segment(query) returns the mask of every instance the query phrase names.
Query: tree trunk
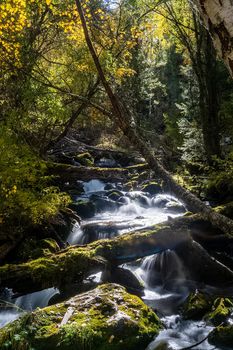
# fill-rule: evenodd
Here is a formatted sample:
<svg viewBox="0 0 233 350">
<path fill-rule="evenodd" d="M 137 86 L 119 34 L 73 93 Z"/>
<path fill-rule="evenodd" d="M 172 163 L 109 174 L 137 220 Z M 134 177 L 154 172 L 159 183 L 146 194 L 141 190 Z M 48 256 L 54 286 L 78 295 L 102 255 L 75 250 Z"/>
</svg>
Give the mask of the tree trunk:
<svg viewBox="0 0 233 350">
<path fill-rule="evenodd" d="M 219 55 L 224 61 L 229 70 L 229 71 L 233 78 L 233 5 L 231 0 L 224 0 L 220 1 L 216 0 L 192 0 L 197 5 L 202 18 L 213 39 L 214 45 Z"/>
<path fill-rule="evenodd" d="M 120 128 L 130 141 L 139 151 L 144 157 L 150 167 L 164 182 L 169 190 L 181 200 L 187 207 L 190 211 L 201 213 L 204 218 L 208 220 L 214 225 L 218 227 L 228 234 L 233 234 L 233 221 L 226 217 L 213 211 L 212 209 L 191 193 L 178 184 L 171 175 L 161 164 L 156 158 L 144 140 L 141 139 L 138 135 L 133 121 L 112 90 L 106 78 L 101 65 L 90 38 L 84 15 L 81 4 L 79 0 L 75 0 L 82 24 L 86 41 L 100 78 L 112 105 L 114 119 Z"/>
<path fill-rule="evenodd" d="M 47 162 L 47 174 L 56 176 L 63 181 L 79 180 L 84 181 L 88 181 L 94 178 L 96 179 L 112 181 L 121 181 L 129 175 L 129 170 L 126 168 L 100 168 L 96 167 L 76 166 L 67 164 Z"/>
</svg>

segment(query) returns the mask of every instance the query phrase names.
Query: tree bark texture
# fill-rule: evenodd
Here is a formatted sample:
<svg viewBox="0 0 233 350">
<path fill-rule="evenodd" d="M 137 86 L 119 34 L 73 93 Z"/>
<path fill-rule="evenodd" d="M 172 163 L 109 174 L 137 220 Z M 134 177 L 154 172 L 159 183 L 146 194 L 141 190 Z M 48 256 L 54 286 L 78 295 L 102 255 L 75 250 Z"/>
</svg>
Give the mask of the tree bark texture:
<svg viewBox="0 0 233 350">
<path fill-rule="evenodd" d="M 195 4 L 197 4 L 200 13 L 203 20 L 213 39 L 214 45 L 217 51 L 219 56 L 223 59 L 225 63 L 228 68 L 231 75 L 233 78 L 233 4 L 231 0 L 194 0 Z"/>
</svg>

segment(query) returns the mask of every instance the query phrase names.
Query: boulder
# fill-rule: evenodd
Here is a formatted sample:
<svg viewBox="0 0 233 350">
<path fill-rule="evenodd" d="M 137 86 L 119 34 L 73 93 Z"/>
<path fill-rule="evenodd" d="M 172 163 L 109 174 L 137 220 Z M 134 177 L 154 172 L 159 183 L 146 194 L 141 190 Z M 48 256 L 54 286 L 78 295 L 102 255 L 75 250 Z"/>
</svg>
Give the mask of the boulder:
<svg viewBox="0 0 233 350">
<path fill-rule="evenodd" d="M 75 156 L 74 159 L 75 161 L 84 166 L 93 166 L 94 164 L 94 159 L 89 152 L 84 152 L 86 153 L 82 153 Z"/>
<path fill-rule="evenodd" d="M 96 194 L 92 194 L 94 195 L 91 195 L 90 199 L 94 204 L 97 212 L 108 211 L 112 211 L 116 210 L 119 207 L 120 203 L 119 205 L 116 201 L 109 198 L 105 196 L 100 196 Z"/>
<path fill-rule="evenodd" d="M 121 285 L 125 287 L 128 292 L 139 296 L 143 296 L 144 294 L 144 286 L 135 275 L 129 270 L 121 267 L 111 266 L 103 272 L 101 278 L 103 282 L 119 283 Z"/>
<path fill-rule="evenodd" d="M 151 195 L 155 195 L 162 192 L 162 189 L 161 185 L 154 181 L 152 181 L 142 186 L 142 191 L 145 192 L 149 193 Z"/>
<path fill-rule="evenodd" d="M 161 323 L 155 313 L 150 309 L 136 296 L 131 295 L 126 292 L 125 288 L 115 284 L 102 285 L 91 291 L 76 296 L 65 302 L 44 308 L 45 309 L 38 309 L 31 313 L 27 313 L 18 320 L 8 325 L 0 330 L 0 348 L 11 350 L 31 349 L 40 350 L 52 350 L 56 349 L 65 350 L 73 350 L 77 349 L 82 350 L 136 350 L 134 349 L 143 350 L 162 327 Z"/>
<path fill-rule="evenodd" d="M 70 205 L 71 209 L 75 211 L 82 219 L 85 219 L 93 217 L 95 215 L 96 209 L 95 204 L 90 200 L 77 200 L 79 201 L 75 202 Z"/>
<path fill-rule="evenodd" d="M 106 193 L 108 194 L 106 194 L 108 198 L 114 201 L 116 201 L 124 195 L 122 192 L 115 189 L 113 190 L 111 190 Z"/>
<path fill-rule="evenodd" d="M 208 337 L 208 339 L 209 343 L 219 347 L 223 348 L 227 347 L 227 349 L 232 349 L 233 339 L 233 325 L 231 324 L 229 325 L 225 325 L 219 326 L 213 329 L 210 333 Z"/>
<path fill-rule="evenodd" d="M 171 213 L 172 213 L 176 214 L 185 212 L 185 207 L 180 203 L 175 201 L 172 201 L 168 202 L 165 206 L 166 210 L 170 212 Z"/>
<path fill-rule="evenodd" d="M 194 293 L 190 293 L 183 306 L 183 311 L 182 309 L 183 317 L 186 319 L 198 320 L 202 318 L 206 313 L 211 311 L 213 299 L 209 296 L 203 293 L 196 291 Z"/>
</svg>

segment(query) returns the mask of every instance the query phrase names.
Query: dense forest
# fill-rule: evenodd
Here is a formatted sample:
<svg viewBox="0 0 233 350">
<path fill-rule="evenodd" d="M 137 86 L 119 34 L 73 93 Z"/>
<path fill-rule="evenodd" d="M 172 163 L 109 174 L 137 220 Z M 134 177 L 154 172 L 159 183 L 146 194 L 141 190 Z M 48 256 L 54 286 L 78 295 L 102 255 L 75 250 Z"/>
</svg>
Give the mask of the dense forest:
<svg viewBox="0 0 233 350">
<path fill-rule="evenodd" d="M 19 350 L 180 350 L 189 349 L 210 350 L 233 349 L 233 78 L 233 6 L 230 1 L 146 0 L 0 0 L 0 349 Z"/>
</svg>

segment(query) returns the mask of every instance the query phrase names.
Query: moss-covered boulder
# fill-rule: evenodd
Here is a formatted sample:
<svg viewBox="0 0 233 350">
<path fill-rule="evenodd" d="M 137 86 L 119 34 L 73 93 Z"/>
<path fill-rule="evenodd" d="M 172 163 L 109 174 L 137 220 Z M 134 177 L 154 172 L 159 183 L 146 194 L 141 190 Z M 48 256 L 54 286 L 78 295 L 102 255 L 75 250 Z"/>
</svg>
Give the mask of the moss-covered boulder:
<svg viewBox="0 0 233 350">
<path fill-rule="evenodd" d="M 127 293 L 123 287 L 115 284 L 107 284 L 98 287 L 91 291 L 78 295 L 63 303 L 47 307 L 43 309 L 38 309 L 31 313 L 25 315 L 18 320 L 0 330 L 0 348 L 11 350 L 27 350 L 31 349 L 38 350 L 52 350 L 56 349 L 65 350 L 122 350 L 136 350 L 144 349 L 152 338 L 157 335 L 161 327 L 161 323 L 155 313 L 150 309 L 137 297 Z"/>
<path fill-rule="evenodd" d="M 175 201 L 172 201 L 168 202 L 165 206 L 166 210 L 170 212 L 171 213 L 177 214 L 180 213 L 185 212 L 185 207 L 180 203 Z"/>
<path fill-rule="evenodd" d="M 226 321 L 231 314 L 232 313 L 233 305 L 232 301 L 228 298 L 218 297 L 220 298 L 214 298 L 214 296 L 209 295 L 201 293 L 197 291 L 195 293 L 191 293 L 185 302 L 183 308 L 183 315 L 185 319 L 192 319 L 197 320 L 203 318 L 207 321 L 212 323 L 213 325 L 217 326 L 221 324 Z"/>
<path fill-rule="evenodd" d="M 83 153 L 76 155 L 74 159 L 79 163 L 84 166 L 93 166 L 94 164 L 94 159 L 89 152 L 84 152 L 86 153 Z"/>
<path fill-rule="evenodd" d="M 233 325 L 222 325 L 224 326 L 219 326 L 214 329 L 210 333 L 208 337 L 208 339 L 209 343 L 222 348 L 222 347 L 226 347 L 230 349 L 232 349 L 233 339 Z"/>
<path fill-rule="evenodd" d="M 78 200 L 78 201 L 73 203 L 70 205 L 71 209 L 75 211 L 82 219 L 85 219 L 90 218 L 94 216 L 96 212 L 96 207 L 94 203 L 90 200 Z"/>
<path fill-rule="evenodd" d="M 206 313 L 211 311 L 212 303 L 213 299 L 211 297 L 204 294 L 200 292 L 196 291 L 196 292 L 190 294 L 184 303 L 182 312 L 185 319 L 190 319 L 197 320 L 202 318 Z"/>
<path fill-rule="evenodd" d="M 120 191 L 119 191 L 116 189 L 108 191 L 106 195 L 107 195 L 107 197 L 114 201 L 116 201 L 120 199 L 124 194 Z"/>
<path fill-rule="evenodd" d="M 142 186 L 142 191 L 150 194 L 151 195 L 155 195 L 162 192 L 162 188 L 160 184 L 154 181 L 152 181 Z"/>
<path fill-rule="evenodd" d="M 205 318 L 212 322 L 215 326 L 217 326 L 221 324 L 223 322 L 225 322 L 230 315 L 232 311 L 233 307 L 233 305 L 232 301 L 228 298 L 217 298 L 214 302 L 212 307 L 212 311 L 208 314 L 207 314 Z"/>
</svg>

